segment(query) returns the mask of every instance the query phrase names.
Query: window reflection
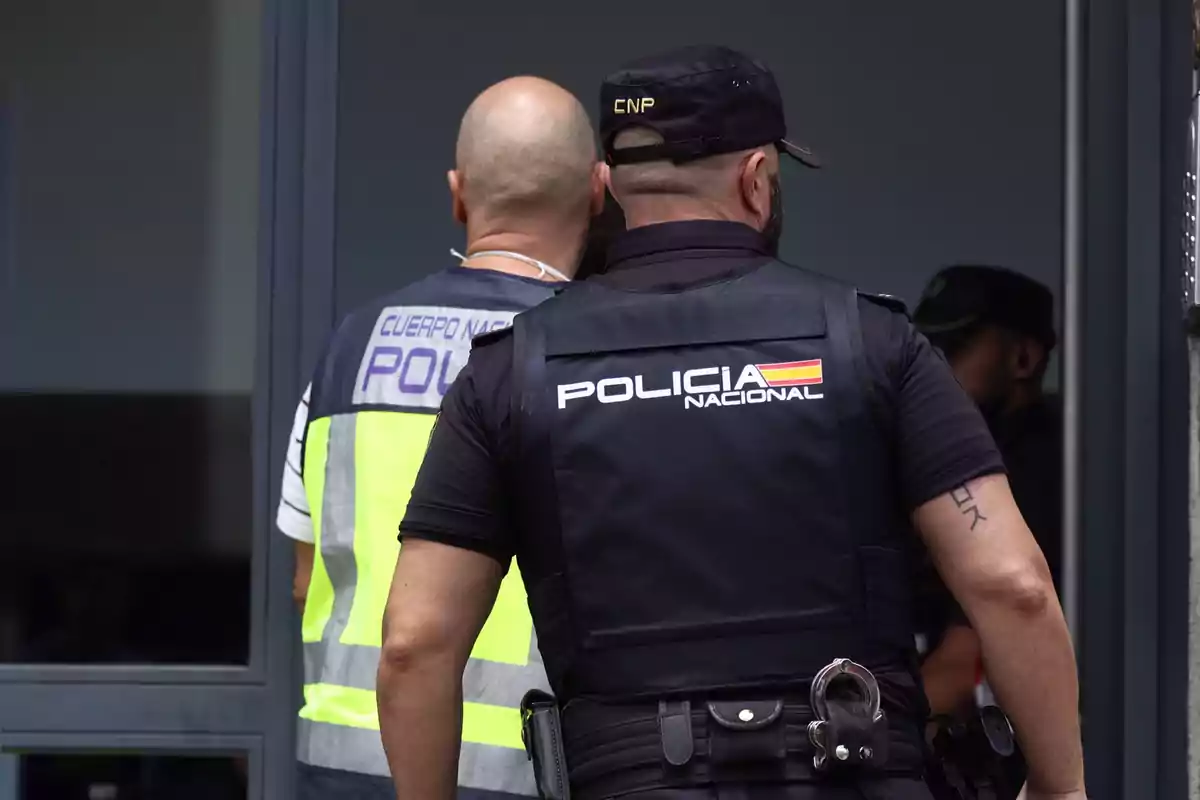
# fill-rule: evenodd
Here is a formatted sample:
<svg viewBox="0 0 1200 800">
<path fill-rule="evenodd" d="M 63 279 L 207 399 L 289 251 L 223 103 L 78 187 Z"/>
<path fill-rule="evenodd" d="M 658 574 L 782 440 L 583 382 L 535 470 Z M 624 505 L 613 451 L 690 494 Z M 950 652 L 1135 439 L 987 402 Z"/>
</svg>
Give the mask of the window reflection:
<svg viewBox="0 0 1200 800">
<path fill-rule="evenodd" d="M 251 394 L 254 377 L 261 3 L 235 1 L 84 3 L 73 0 L 8 0 L 0 5 L 0 149 L 0 196 L 9 221 L 0 232 L 4 272 L 0 295 L 0 414 L 4 427 L 5 485 L 0 511 L 0 662 L 103 663 L 243 663 L 247 660 L 251 537 Z"/>
</svg>

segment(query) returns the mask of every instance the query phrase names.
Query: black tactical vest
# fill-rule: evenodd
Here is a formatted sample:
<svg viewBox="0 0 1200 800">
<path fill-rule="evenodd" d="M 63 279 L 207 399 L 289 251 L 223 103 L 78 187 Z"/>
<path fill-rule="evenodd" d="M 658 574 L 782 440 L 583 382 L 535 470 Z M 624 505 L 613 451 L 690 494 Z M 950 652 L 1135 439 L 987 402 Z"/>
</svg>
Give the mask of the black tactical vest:
<svg viewBox="0 0 1200 800">
<path fill-rule="evenodd" d="M 622 291 L 593 282 L 577 285 L 516 320 L 514 328 L 514 424 L 518 491 L 516 517 L 532 612 L 551 683 L 561 700 L 579 696 L 631 699 L 732 689 L 802 686 L 835 657 L 848 657 L 875 670 L 906 669 L 913 640 L 906 538 L 913 535 L 898 510 L 891 442 L 874 415 L 858 320 L 857 292 L 843 285 L 776 261 L 729 281 L 664 293 Z"/>
</svg>

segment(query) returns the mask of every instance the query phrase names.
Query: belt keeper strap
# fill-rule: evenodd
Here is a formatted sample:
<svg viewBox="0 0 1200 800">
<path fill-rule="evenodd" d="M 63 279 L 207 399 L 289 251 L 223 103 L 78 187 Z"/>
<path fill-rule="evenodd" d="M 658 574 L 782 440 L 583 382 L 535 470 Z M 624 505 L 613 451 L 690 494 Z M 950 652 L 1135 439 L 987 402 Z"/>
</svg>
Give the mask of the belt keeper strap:
<svg viewBox="0 0 1200 800">
<path fill-rule="evenodd" d="M 681 767 L 689 763 L 694 753 L 694 744 L 692 726 L 690 700 L 670 701 L 659 701 L 658 716 L 658 723 L 665 760 L 672 766 Z"/>
</svg>

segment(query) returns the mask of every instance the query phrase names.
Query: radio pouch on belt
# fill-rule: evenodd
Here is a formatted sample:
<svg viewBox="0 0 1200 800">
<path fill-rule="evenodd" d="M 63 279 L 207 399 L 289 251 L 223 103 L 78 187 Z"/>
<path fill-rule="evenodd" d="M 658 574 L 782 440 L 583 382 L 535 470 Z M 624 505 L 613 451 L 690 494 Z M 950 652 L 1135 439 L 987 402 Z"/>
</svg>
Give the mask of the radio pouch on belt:
<svg viewBox="0 0 1200 800">
<path fill-rule="evenodd" d="M 560 710 L 554 697 L 540 690 L 530 690 L 521 700 L 522 739 L 534 769 L 536 784 L 540 797 L 546 800 L 570 800 L 569 780 L 563 744 Z"/>
<path fill-rule="evenodd" d="M 781 719 L 785 705 L 782 700 L 753 702 L 708 702 L 707 707 L 709 715 L 718 725 L 709 727 L 709 757 L 714 766 L 767 760 L 780 761 L 787 757 L 786 729 Z"/>
</svg>

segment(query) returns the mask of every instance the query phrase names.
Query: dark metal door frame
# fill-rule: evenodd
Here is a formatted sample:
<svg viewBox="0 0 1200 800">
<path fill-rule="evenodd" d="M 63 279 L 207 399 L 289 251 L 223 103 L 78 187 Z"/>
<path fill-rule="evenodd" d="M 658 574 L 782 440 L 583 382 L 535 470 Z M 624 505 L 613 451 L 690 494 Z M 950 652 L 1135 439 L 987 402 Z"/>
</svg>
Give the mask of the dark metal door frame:
<svg viewBox="0 0 1200 800">
<path fill-rule="evenodd" d="M 298 623 L 291 601 L 292 546 L 275 530 L 273 519 L 294 406 L 333 318 L 333 176 L 336 68 L 337 6 L 323 0 L 265 0 L 261 78 L 260 203 L 256 369 L 253 403 L 253 477 L 254 481 L 250 659 L 246 667 L 164 666 L 68 666 L 0 665 L 0 748 L 60 752 L 111 750 L 220 755 L 237 751 L 248 755 L 250 799 L 290 797 L 294 770 L 294 721 L 299 695 Z"/>
<path fill-rule="evenodd" d="M 1066 118 L 1064 218 L 1067 428 L 1066 469 L 1066 527 L 1078 535 L 1073 584 L 1079 589 L 1077 611 L 1084 731 L 1091 798 L 1169 798 L 1186 797 L 1186 728 L 1188 570 L 1188 372 L 1183 307 L 1182 201 L 1191 81 L 1190 4 L 1185 0 L 1066 0 Z"/>
</svg>

